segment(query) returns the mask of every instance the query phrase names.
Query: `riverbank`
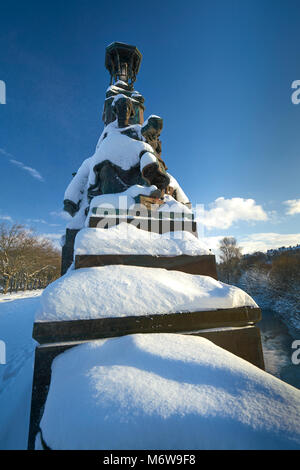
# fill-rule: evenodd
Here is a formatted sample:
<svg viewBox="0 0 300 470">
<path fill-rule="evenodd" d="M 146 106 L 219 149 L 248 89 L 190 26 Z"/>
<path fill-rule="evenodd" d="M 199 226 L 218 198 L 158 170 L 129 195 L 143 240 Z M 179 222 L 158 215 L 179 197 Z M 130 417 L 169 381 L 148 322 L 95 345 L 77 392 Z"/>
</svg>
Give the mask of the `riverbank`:
<svg viewBox="0 0 300 470">
<path fill-rule="evenodd" d="M 300 334 L 298 330 L 286 325 L 280 316 L 275 312 L 269 309 L 262 309 L 262 319 L 258 325 L 261 331 L 262 342 L 266 371 L 269 373 L 277 377 L 295 387 L 300 389 L 300 364 L 296 365 L 292 363 L 292 355 L 294 351 L 292 344 L 294 340 L 300 340 Z"/>
</svg>

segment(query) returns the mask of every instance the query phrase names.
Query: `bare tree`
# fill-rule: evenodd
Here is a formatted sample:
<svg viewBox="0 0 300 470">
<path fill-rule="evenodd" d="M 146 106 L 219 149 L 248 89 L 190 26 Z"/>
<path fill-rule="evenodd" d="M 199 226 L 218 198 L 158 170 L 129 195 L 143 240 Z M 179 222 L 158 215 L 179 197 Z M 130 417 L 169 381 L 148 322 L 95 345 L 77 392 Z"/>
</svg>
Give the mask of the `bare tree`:
<svg viewBox="0 0 300 470">
<path fill-rule="evenodd" d="M 229 262 L 233 259 L 240 259 L 242 256 L 241 249 L 237 244 L 237 240 L 233 237 L 224 237 L 220 242 L 219 249 L 221 253 L 220 258 L 223 263 L 225 263 Z"/>
<path fill-rule="evenodd" d="M 15 290 L 22 290 L 45 287 L 50 282 L 59 276 L 60 268 L 60 254 L 49 241 L 41 238 L 30 231 L 26 230 L 23 226 L 16 224 L 9 227 L 4 224 L 0 224 L 0 283 L 2 287 L 3 293 Z"/>
<path fill-rule="evenodd" d="M 221 263 L 219 266 L 219 272 L 220 276 L 224 281 L 228 283 L 232 282 L 236 282 L 238 277 L 240 273 L 239 266 L 239 262 L 242 256 L 241 249 L 237 244 L 237 240 L 233 237 L 224 237 L 220 242 L 219 246 Z"/>
</svg>

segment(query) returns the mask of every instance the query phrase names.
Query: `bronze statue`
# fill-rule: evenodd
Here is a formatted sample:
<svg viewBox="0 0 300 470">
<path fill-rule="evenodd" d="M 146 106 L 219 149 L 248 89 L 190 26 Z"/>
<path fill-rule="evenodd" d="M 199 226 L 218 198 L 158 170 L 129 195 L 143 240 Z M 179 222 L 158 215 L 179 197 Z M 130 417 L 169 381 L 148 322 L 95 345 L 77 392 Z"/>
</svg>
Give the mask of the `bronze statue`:
<svg viewBox="0 0 300 470">
<path fill-rule="evenodd" d="M 136 47 L 120 43 L 114 43 L 107 47 L 105 64 L 111 75 L 111 84 L 106 94 L 103 116 L 105 127 L 96 149 L 94 156 L 85 160 L 67 189 L 64 201 L 64 209 L 73 216 L 85 205 L 85 213 L 87 213 L 90 201 L 96 196 L 104 194 L 111 194 L 122 193 L 132 186 L 137 185 L 144 187 L 156 186 L 155 195 L 161 198 L 166 194 L 172 195 L 176 200 L 178 192 L 174 186 L 179 186 L 175 179 L 167 172 L 167 167 L 161 156 L 162 151 L 160 137 L 163 125 L 162 118 L 152 115 L 143 123 L 144 99 L 141 94 L 134 90 L 133 86 L 140 64 L 142 56 Z M 130 167 L 121 164 L 111 151 L 105 154 L 105 150 L 114 139 L 118 139 L 117 150 L 120 153 L 124 147 L 124 158 L 133 162 Z M 180 188 L 180 202 L 187 204 L 188 200 Z"/>
<path fill-rule="evenodd" d="M 118 127 L 120 128 L 124 128 L 129 126 L 130 117 L 134 114 L 134 110 L 131 99 L 130 98 L 125 96 L 126 95 L 118 95 L 117 98 L 119 99 L 115 99 L 113 103 L 113 111 L 118 121 Z"/>
<path fill-rule="evenodd" d="M 160 117 L 152 115 L 144 123 L 144 97 L 132 87 L 139 69 L 142 56 L 136 47 L 120 43 L 114 43 L 106 48 L 105 64 L 111 75 L 110 85 L 106 93 L 102 118 L 105 126 L 96 148 L 95 154 L 83 162 L 66 189 L 64 200 L 64 208 L 73 218 L 67 226 L 65 242 L 62 255 L 62 273 L 66 272 L 72 262 L 74 241 L 77 232 L 84 226 L 91 202 L 94 197 L 106 194 L 122 194 L 133 186 L 142 192 L 135 200 L 144 204 L 163 204 L 166 196 L 170 196 L 184 205 L 190 205 L 189 200 L 174 177 L 167 172 L 167 168 L 161 156 L 161 146 L 160 135 L 163 125 L 163 121 Z M 115 158 L 115 151 L 124 159 L 130 161 L 130 165 L 120 165 L 119 160 Z M 105 153 L 109 144 L 117 139 L 118 143 L 114 148 L 114 152 Z M 132 155 L 125 155 L 128 150 Z"/>
</svg>

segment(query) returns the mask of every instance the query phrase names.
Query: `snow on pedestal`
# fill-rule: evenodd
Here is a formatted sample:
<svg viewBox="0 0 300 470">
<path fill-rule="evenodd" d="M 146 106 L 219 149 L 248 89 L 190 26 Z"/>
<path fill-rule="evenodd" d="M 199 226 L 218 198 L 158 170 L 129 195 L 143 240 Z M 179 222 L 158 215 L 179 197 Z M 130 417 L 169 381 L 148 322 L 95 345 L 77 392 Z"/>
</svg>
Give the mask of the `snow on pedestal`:
<svg viewBox="0 0 300 470">
<path fill-rule="evenodd" d="M 88 182 L 91 184 L 95 184 L 95 174 L 93 170 L 94 166 L 106 160 L 108 160 L 124 170 L 127 170 L 140 163 L 140 159 L 139 156 L 142 151 L 148 152 L 153 154 L 153 148 L 147 143 L 141 140 L 137 140 L 129 137 L 120 132 L 124 132 L 124 128 L 121 129 L 117 127 L 117 123 L 113 122 L 105 128 L 106 138 L 101 140 L 101 145 L 96 149 L 95 153 L 91 158 L 89 178 Z M 141 126 L 135 125 L 134 129 L 141 128 Z M 130 126 L 126 128 L 131 128 L 134 126 Z"/>
<path fill-rule="evenodd" d="M 140 194 L 148 196 L 155 190 L 158 188 L 154 185 L 150 186 L 143 186 L 138 184 L 132 186 L 123 192 L 114 194 L 105 194 L 96 196 L 91 200 L 90 207 L 90 215 L 93 208 L 97 207 L 108 208 L 128 208 L 132 207 L 136 205 L 134 198 Z"/>
<path fill-rule="evenodd" d="M 53 449 L 264 449 L 297 449 L 300 445 L 300 395 L 299 391 L 203 338 L 170 334 L 137 334 L 123 337 L 91 342 L 72 348 L 55 359 L 52 366 L 52 379 L 43 417 L 40 423 L 45 443 Z M 36 440 L 36 448 L 41 449 L 40 434 Z"/>
<path fill-rule="evenodd" d="M 143 231 L 130 224 L 122 223 L 107 229 L 91 228 L 84 228 L 76 235 L 74 250 L 75 255 L 128 254 L 137 255 L 135 254 L 158 256 L 174 256 L 187 255 L 191 256 L 212 255 L 211 251 L 207 247 L 205 243 L 188 232 L 178 232 L 162 234 L 162 235 L 156 233 Z"/>
<path fill-rule="evenodd" d="M 248 306 L 257 308 L 257 305 L 251 297 L 239 288 L 218 281 L 208 276 L 194 275 L 176 271 L 170 271 L 165 269 L 118 265 L 71 270 L 65 275 L 55 281 L 44 290 L 41 299 L 41 308 L 36 316 L 36 322 L 44 322 L 134 316 L 162 314 L 231 308 Z"/>
<path fill-rule="evenodd" d="M 136 203 L 135 198 L 140 195 L 150 196 L 152 192 L 158 188 L 154 185 L 150 186 L 134 185 L 122 193 L 110 194 L 104 194 L 93 198 L 91 202 L 88 216 L 93 215 L 93 209 L 98 208 L 139 210 L 143 212 L 147 208 Z M 176 200 L 171 195 L 164 195 L 163 198 L 164 203 L 157 207 L 153 206 L 153 213 L 163 212 L 167 215 L 172 212 L 176 214 L 177 218 L 182 218 L 182 214 L 186 214 L 192 217 L 192 210 L 185 204 Z"/>
</svg>

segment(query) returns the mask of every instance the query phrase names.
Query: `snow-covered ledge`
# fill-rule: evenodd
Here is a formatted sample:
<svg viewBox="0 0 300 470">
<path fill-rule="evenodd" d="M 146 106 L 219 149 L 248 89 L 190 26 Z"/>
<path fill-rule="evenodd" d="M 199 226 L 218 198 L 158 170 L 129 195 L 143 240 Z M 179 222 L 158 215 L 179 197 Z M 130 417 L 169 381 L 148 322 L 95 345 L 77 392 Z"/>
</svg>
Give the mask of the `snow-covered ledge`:
<svg viewBox="0 0 300 470">
<path fill-rule="evenodd" d="M 46 444 L 52 449 L 94 449 L 246 449 L 300 449 L 300 392 L 296 389 L 203 338 L 172 334 L 140 334 L 87 343 L 71 349 L 58 356 L 52 364 L 52 379 L 44 412 L 40 425 Z M 36 441 L 36 449 L 42 449 L 39 432 Z"/>
<path fill-rule="evenodd" d="M 76 235 L 74 250 L 75 255 L 127 254 L 136 255 L 170 256 L 191 255 L 189 256 L 209 255 L 213 255 L 205 243 L 188 232 L 182 232 L 166 233 L 161 235 L 156 233 L 143 231 L 130 224 L 122 223 L 107 229 L 95 228 L 84 228 Z"/>
<path fill-rule="evenodd" d="M 48 286 L 43 292 L 41 299 L 41 307 L 36 316 L 35 322 L 45 322 L 127 317 L 202 311 L 242 307 L 257 307 L 257 305 L 249 295 L 237 287 L 225 284 L 207 276 L 196 275 L 156 268 L 148 268 L 132 266 L 113 265 L 107 266 L 72 270 Z"/>
</svg>

